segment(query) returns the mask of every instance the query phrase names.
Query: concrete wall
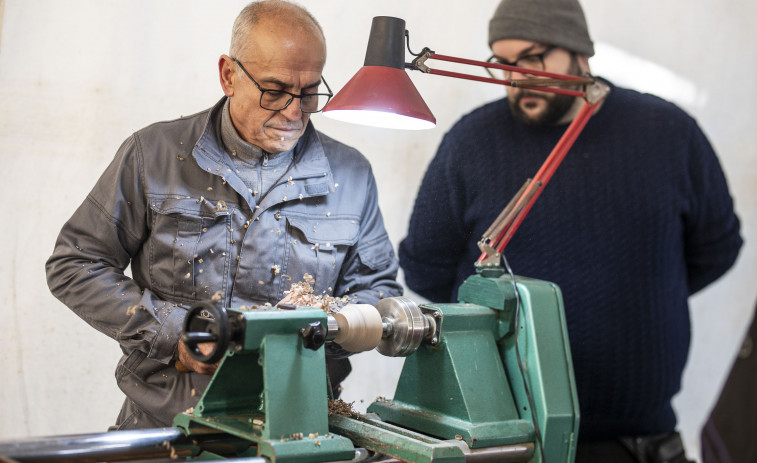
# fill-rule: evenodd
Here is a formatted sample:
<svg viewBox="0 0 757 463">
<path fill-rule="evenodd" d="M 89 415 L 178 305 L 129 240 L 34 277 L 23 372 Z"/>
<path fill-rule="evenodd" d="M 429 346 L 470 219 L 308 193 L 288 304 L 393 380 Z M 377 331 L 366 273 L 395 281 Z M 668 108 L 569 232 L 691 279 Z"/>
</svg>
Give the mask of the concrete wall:
<svg viewBox="0 0 757 463">
<path fill-rule="evenodd" d="M 228 51 L 231 23 L 245 2 L 86 0 L 0 0 L 0 160 L 3 227 L 0 243 L 0 318 L 3 322 L 4 351 L 0 358 L 0 439 L 104 431 L 114 420 L 123 397 L 112 376 L 120 352 L 116 343 L 88 326 L 49 294 L 43 269 L 60 227 L 82 201 L 125 137 L 149 123 L 201 111 L 221 98 L 216 65 L 219 55 Z M 757 296 L 753 281 L 757 280 L 757 179 L 755 90 L 752 77 L 757 73 L 757 40 L 750 20 L 757 15 L 757 3 L 734 0 L 583 1 L 598 52 L 591 62 L 595 72 L 620 84 L 659 94 L 680 104 L 698 119 L 720 155 L 742 222 L 746 245 L 736 265 L 724 278 L 692 299 L 693 345 L 682 391 L 675 402 L 691 456 L 697 455 L 697 434 L 730 365 Z M 323 74 L 336 92 L 361 66 L 372 16 L 395 15 L 406 20 L 414 52 L 427 45 L 439 53 L 483 59 L 490 55 L 486 43 L 487 22 L 498 1 L 306 0 L 302 2 L 321 21 L 326 33 L 330 56 Z M 319 129 L 361 150 L 373 163 L 388 231 L 395 245 L 404 236 L 415 193 L 426 165 L 446 130 L 464 113 L 504 94 L 501 87 L 414 73 L 410 75 L 439 121 L 436 129 L 423 132 L 392 132 L 337 123 L 317 115 L 312 119 Z M 344 397 L 362 411 L 376 396 L 392 396 L 402 361 L 368 353 L 355 358 L 355 371 L 347 382 Z"/>
</svg>

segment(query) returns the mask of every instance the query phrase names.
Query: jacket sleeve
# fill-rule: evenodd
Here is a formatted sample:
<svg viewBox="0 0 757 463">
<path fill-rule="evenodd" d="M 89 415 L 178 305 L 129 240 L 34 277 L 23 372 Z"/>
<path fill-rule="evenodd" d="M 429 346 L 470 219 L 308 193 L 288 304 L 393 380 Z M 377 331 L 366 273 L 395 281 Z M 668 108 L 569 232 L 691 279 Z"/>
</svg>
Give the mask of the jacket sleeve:
<svg viewBox="0 0 757 463">
<path fill-rule="evenodd" d="M 125 354 L 139 349 L 150 357 L 167 365 L 173 360 L 186 309 L 162 299 L 124 273 L 131 261 L 139 252 L 149 232 L 148 209 L 144 194 L 138 141 L 135 135 L 124 142 L 111 163 L 82 204 L 63 227 L 57 239 L 53 253 L 46 263 L 47 281 L 52 294 L 93 327 L 119 342 Z"/>
<path fill-rule="evenodd" d="M 684 218 L 684 235 L 689 290 L 692 295 L 720 277 L 734 264 L 743 243 L 740 233 L 740 223 L 734 211 L 733 202 L 728 189 L 727 182 L 717 158 L 710 144 L 703 133 L 694 122 L 693 133 L 691 139 L 689 173 L 692 192 L 692 202 L 689 208 L 689 212 Z"/>
<path fill-rule="evenodd" d="M 465 195 L 461 179 L 457 178 L 460 167 L 455 165 L 454 154 L 457 150 L 451 136 L 447 134 L 427 169 L 418 192 L 409 224 L 408 233 L 399 246 L 399 257 L 407 286 L 422 296 L 434 302 L 450 302 L 455 288 L 458 268 L 466 247 L 471 238 L 464 225 Z"/>
<path fill-rule="evenodd" d="M 385 229 L 381 212 L 378 205 L 378 194 L 373 174 L 369 171 L 367 187 L 357 242 L 350 248 L 340 271 L 334 291 L 336 295 L 350 295 L 355 303 L 374 304 L 382 298 L 402 295 L 403 291 L 402 287 L 396 280 L 399 265 L 388 235 Z"/>
</svg>

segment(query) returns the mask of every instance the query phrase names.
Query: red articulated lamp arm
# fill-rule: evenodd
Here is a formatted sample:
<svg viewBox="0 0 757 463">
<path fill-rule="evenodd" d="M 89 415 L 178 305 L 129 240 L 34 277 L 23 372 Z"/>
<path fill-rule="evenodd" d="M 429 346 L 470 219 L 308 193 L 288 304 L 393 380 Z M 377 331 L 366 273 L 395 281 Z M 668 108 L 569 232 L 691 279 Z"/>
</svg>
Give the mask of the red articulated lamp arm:
<svg viewBox="0 0 757 463">
<path fill-rule="evenodd" d="M 478 244 L 483 252 L 475 264 L 479 267 L 498 266 L 501 254 L 566 155 L 585 126 L 609 90 L 608 86 L 589 77 L 558 74 L 542 71 L 521 68 L 509 65 L 460 58 L 437 54 L 425 48 L 407 67 L 432 74 L 509 86 L 584 98 L 585 103 L 534 177 L 526 182 L 484 234 Z M 426 59 L 431 59 L 517 72 L 534 77 L 514 80 L 491 78 L 441 70 L 432 69 L 425 65 Z M 572 88 L 560 88 L 564 86 L 576 87 L 581 84 L 585 90 L 576 90 Z"/>
</svg>

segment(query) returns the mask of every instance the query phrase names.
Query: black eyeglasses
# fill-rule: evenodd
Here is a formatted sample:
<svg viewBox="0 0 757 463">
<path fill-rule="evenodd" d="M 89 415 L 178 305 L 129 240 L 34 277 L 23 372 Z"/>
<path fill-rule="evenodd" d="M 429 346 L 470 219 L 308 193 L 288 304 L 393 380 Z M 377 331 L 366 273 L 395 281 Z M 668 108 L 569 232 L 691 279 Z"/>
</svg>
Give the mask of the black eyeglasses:
<svg viewBox="0 0 757 463">
<path fill-rule="evenodd" d="M 300 99 L 301 111 L 304 113 L 316 113 L 321 111 L 331 98 L 333 94 L 325 79 L 321 76 L 321 79 L 326 86 L 328 93 L 313 93 L 297 95 L 283 90 L 275 90 L 263 88 L 257 83 L 240 62 L 235 58 L 231 58 L 242 70 L 257 88 L 261 93 L 259 104 L 261 108 L 272 111 L 280 111 L 286 109 L 296 97 Z"/>
<path fill-rule="evenodd" d="M 545 71 L 544 58 L 558 47 L 552 46 L 540 53 L 527 55 L 518 58 L 513 62 L 511 62 L 495 55 L 492 55 L 487 61 L 487 62 L 519 67 L 526 69 L 540 71 Z M 486 68 L 487 73 L 492 77 L 496 78 L 490 69 Z M 510 73 L 512 71 L 505 71 L 506 73 Z"/>
</svg>

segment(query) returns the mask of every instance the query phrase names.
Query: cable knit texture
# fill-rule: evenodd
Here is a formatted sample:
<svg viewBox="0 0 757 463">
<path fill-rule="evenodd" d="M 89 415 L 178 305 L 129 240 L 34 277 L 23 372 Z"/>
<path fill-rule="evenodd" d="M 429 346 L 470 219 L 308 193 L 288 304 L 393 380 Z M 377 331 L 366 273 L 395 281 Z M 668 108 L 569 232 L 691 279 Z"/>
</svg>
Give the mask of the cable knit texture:
<svg viewBox="0 0 757 463">
<path fill-rule="evenodd" d="M 678 392 L 691 340 L 687 297 L 721 276 L 734 263 L 742 242 L 728 187 L 715 153 L 694 120 L 674 105 L 657 97 L 611 86 L 611 91 L 600 111 L 590 121 L 504 251 L 516 274 L 558 283 L 563 293 L 581 410 L 581 438 L 662 433 L 673 430 L 676 422 L 670 399 Z M 474 271 L 474 263 L 480 254 L 476 242 L 527 178 L 533 177 L 567 126 L 529 127 L 513 119 L 505 98 L 477 109 L 460 120 L 444 138 L 424 177 L 406 236 L 398 251 L 408 287 L 433 301 L 455 301 L 458 286 Z"/>
</svg>

